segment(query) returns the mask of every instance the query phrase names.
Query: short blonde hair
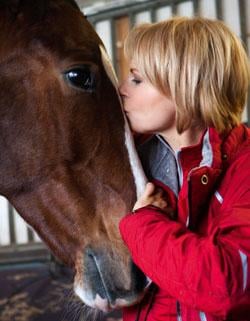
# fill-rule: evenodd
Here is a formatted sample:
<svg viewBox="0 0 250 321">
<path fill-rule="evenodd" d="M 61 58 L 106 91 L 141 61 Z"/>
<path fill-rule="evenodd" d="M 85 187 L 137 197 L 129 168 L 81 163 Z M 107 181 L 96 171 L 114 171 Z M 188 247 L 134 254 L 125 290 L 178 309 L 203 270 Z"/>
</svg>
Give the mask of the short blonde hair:
<svg viewBox="0 0 250 321">
<path fill-rule="evenodd" d="M 145 78 L 162 92 L 173 99 L 177 107 L 177 129 L 179 134 L 192 126 L 198 125 L 215 127 L 220 132 L 228 131 L 239 124 L 246 101 L 250 75 L 248 58 L 241 42 L 237 37 L 223 22 L 199 17 L 192 18 L 176 17 L 166 21 L 150 24 L 145 24 L 135 27 L 130 33 L 125 42 L 125 53 L 128 59 L 134 63 Z"/>
</svg>

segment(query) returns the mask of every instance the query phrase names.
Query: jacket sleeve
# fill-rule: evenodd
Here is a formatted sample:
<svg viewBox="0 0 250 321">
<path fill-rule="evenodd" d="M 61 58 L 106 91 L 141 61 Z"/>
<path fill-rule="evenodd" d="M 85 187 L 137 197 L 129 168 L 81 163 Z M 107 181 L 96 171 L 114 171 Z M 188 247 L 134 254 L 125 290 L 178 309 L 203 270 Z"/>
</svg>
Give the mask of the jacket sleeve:
<svg viewBox="0 0 250 321">
<path fill-rule="evenodd" d="M 185 225 L 171 220 L 158 208 L 147 207 L 137 210 L 135 214 L 130 214 L 123 218 L 120 224 L 120 229 L 122 236 L 130 251 L 135 264 L 161 288 L 167 290 L 169 294 L 184 304 L 215 315 L 226 316 L 230 310 L 245 302 L 250 305 L 249 286 L 250 277 L 248 263 L 250 256 L 250 191 L 247 191 L 232 209 L 222 214 L 218 221 L 213 223 L 214 227 L 209 235 L 205 237 L 194 233 L 187 229 Z"/>
</svg>

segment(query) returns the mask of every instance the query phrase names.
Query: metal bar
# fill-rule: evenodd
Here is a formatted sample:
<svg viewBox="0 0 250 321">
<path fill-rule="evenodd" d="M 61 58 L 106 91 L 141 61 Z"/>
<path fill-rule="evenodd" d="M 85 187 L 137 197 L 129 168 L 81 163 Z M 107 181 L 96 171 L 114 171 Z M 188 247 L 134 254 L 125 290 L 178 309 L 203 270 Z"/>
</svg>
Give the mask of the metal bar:
<svg viewBox="0 0 250 321">
<path fill-rule="evenodd" d="M 130 28 L 132 28 L 135 24 L 135 17 L 134 13 L 130 12 L 129 13 L 128 15 L 129 17 Z"/>
<path fill-rule="evenodd" d="M 150 9 L 150 13 L 151 21 L 152 23 L 156 22 L 157 19 L 156 14 L 156 10 L 157 8 L 158 7 L 154 6 Z"/>
<path fill-rule="evenodd" d="M 13 264 L 29 262 L 34 262 L 49 261 L 51 256 L 50 252 L 47 248 L 43 243 L 35 243 L 37 244 L 32 243 L 34 244 L 14 245 L 2 247 L 0 249 L 0 270 L 3 265 L 8 264 Z"/>
<path fill-rule="evenodd" d="M 177 7 L 178 3 L 177 5 L 176 1 L 172 1 L 171 8 L 172 6 L 172 13 L 173 15 L 177 15 L 178 9 L 177 11 Z"/>
<path fill-rule="evenodd" d="M 222 0 L 216 0 L 216 9 L 217 19 L 222 20 L 223 18 L 223 11 L 222 4 Z"/>
<path fill-rule="evenodd" d="M 98 12 L 96 12 L 92 14 L 91 13 L 87 16 L 89 21 L 94 24 L 97 21 L 107 20 L 111 18 L 112 17 L 116 17 L 124 15 L 129 15 L 127 14 L 131 13 L 135 14 L 142 11 L 145 11 L 145 7 L 148 11 L 157 7 L 158 8 L 169 5 L 175 6 L 179 4 L 180 3 L 186 2 L 189 0 L 150 0 L 148 1 L 139 2 L 133 3 L 129 3 L 125 5 L 122 5 L 105 9 L 105 8 Z"/>
<path fill-rule="evenodd" d="M 238 0 L 239 9 L 240 15 L 240 24 L 241 34 L 241 38 L 245 45 L 246 50 L 249 50 L 248 46 L 247 35 L 247 11 L 246 4 L 244 0 Z M 248 95 L 247 108 L 246 106 L 247 112 L 247 125 L 250 126 L 250 91 L 249 91 Z"/>
<path fill-rule="evenodd" d="M 193 0 L 193 7 L 194 15 L 198 16 L 199 14 L 200 16 L 200 0 Z"/>
<path fill-rule="evenodd" d="M 28 240 L 28 242 L 34 242 L 34 233 L 30 227 L 28 226 L 27 226 Z"/>
<path fill-rule="evenodd" d="M 110 19 L 111 33 L 112 49 L 112 50 L 113 65 L 115 70 L 117 73 L 117 57 L 116 52 L 117 54 L 116 47 L 116 40 L 115 23 L 114 18 L 112 18 Z"/>
<path fill-rule="evenodd" d="M 247 110 L 247 124 L 250 128 L 250 92 L 248 93 L 247 108 L 246 106 Z"/>
<path fill-rule="evenodd" d="M 247 40 L 247 11 L 246 4 L 244 0 L 238 0 L 239 9 L 240 15 L 240 23 L 241 33 L 241 37 L 246 46 L 247 47 L 248 47 Z"/>
<path fill-rule="evenodd" d="M 14 216 L 14 210 L 11 204 L 9 203 L 8 203 L 9 219 L 9 225 L 10 239 L 10 243 L 12 244 L 16 244 L 16 235 L 15 231 Z"/>
</svg>

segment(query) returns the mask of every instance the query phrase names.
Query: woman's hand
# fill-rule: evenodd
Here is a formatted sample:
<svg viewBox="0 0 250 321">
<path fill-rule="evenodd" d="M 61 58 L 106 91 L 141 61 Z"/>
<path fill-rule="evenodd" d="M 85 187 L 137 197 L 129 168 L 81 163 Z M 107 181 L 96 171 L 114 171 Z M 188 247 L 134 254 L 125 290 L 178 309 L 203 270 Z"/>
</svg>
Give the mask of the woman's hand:
<svg viewBox="0 0 250 321">
<path fill-rule="evenodd" d="M 141 196 L 137 201 L 134 206 L 133 210 L 135 210 L 148 205 L 152 205 L 158 207 L 162 210 L 168 212 L 169 212 L 169 209 L 167 201 L 165 197 L 164 196 L 163 190 L 157 187 L 155 187 L 153 183 L 147 183 L 146 187 L 142 195 Z"/>
</svg>

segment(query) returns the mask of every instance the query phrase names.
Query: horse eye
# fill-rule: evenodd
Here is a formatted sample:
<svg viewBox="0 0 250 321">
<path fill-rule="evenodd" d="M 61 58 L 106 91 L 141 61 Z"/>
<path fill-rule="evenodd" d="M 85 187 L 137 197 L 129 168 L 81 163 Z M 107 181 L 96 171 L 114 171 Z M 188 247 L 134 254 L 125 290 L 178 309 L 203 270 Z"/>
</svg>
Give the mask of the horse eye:
<svg viewBox="0 0 250 321">
<path fill-rule="evenodd" d="M 88 92 L 92 92 L 95 90 L 96 86 L 95 76 L 88 66 L 77 67 L 69 70 L 64 73 L 65 76 L 68 82 L 73 86 Z"/>
</svg>

